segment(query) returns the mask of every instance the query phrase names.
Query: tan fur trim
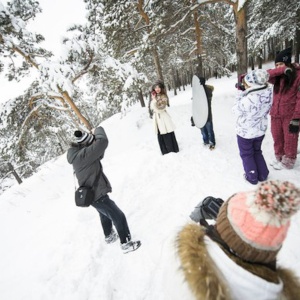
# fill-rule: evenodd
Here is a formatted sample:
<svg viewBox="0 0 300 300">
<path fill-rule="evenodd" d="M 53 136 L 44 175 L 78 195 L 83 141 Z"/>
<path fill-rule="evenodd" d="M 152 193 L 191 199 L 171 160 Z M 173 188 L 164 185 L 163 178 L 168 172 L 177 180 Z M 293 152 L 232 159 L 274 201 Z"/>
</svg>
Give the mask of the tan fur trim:
<svg viewBox="0 0 300 300">
<path fill-rule="evenodd" d="M 186 280 L 198 300 L 230 300 L 230 293 L 227 287 L 226 280 L 221 277 L 220 273 L 211 258 L 206 248 L 204 241 L 205 232 L 203 228 L 195 224 L 188 224 L 180 231 L 177 237 L 177 248 L 179 257 L 181 261 L 181 266 Z M 265 279 L 270 282 L 278 283 L 278 277 L 283 281 L 283 293 L 280 299 L 283 300 L 300 300 L 300 279 L 291 270 L 279 268 L 275 272 L 264 266 L 245 262 L 224 250 L 227 255 L 237 264 L 255 275 Z"/>
<path fill-rule="evenodd" d="M 287 300 L 300 300 L 300 278 L 295 275 L 291 270 L 279 268 L 277 271 L 279 275 L 283 282 L 284 286 L 283 294 Z"/>
<path fill-rule="evenodd" d="M 229 295 L 229 291 L 223 279 L 218 276 L 218 272 L 214 263 L 208 253 L 203 239 L 205 234 L 203 229 L 199 225 L 193 224 L 187 224 L 179 233 L 177 239 L 177 248 L 185 278 L 196 297 L 196 299 L 217 300 L 225 300 L 230 299 Z"/>
</svg>

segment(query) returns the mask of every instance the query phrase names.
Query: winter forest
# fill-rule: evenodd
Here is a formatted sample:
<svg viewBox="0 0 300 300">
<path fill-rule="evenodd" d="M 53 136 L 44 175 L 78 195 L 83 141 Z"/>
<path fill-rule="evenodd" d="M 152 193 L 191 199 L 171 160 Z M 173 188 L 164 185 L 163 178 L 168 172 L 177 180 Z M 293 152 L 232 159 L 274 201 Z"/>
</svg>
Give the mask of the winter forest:
<svg viewBox="0 0 300 300">
<path fill-rule="evenodd" d="M 86 11 L 86 22 L 82 24 L 74 24 L 68 31 L 63 41 L 64 54 L 58 57 L 40 45 L 44 38 L 40 33 L 29 30 L 28 25 L 34 23 L 37 14 L 43 14 L 43 9 L 37 0 L 18 0 L 6 1 L 0 0 L 0 73 L 6 81 L 19 81 L 23 78 L 32 76 L 33 80 L 27 87 L 24 93 L 13 99 L 0 103 L 0 143 L 1 147 L 0 174 L 0 191 L 7 189 L 11 178 L 19 182 L 34 173 L 38 167 L 51 159 L 64 153 L 68 147 L 74 129 L 90 130 L 109 117 L 117 113 L 126 114 L 127 108 L 136 103 L 147 109 L 150 87 L 155 80 L 161 79 L 175 95 L 191 84 L 192 75 L 197 71 L 207 78 L 219 78 L 229 76 L 233 71 L 243 75 L 249 68 L 261 68 L 262 64 L 273 60 L 277 51 L 289 46 L 293 47 L 294 61 L 299 62 L 300 42 L 300 2 L 296 0 L 275 1 L 265 0 L 186 0 L 175 1 L 143 0 L 122 1 L 102 0 L 84 0 Z M 5 81 L 1 80 L 1 86 L 5 85 Z"/>
</svg>

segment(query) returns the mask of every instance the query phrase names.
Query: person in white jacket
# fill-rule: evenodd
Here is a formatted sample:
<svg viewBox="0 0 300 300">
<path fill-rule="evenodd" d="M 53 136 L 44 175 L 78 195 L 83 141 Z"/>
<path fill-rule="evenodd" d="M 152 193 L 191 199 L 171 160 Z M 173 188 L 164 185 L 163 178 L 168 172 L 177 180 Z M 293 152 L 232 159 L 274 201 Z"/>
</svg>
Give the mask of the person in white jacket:
<svg viewBox="0 0 300 300">
<path fill-rule="evenodd" d="M 151 95 L 150 109 L 153 114 L 153 120 L 161 152 L 163 155 L 171 152 L 175 152 L 175 153 L 179 152 L 178 144 L 176 138 L 174 131 L 175 127 L 170 116 L 166 110 L 166 106 L 169 105 L 169 100 L 165 90 L 164 82 L 158 81 L 153 85 Z"/>
<path fill-rule="evenodd" d="M 243 79 L 243 84 L 246 90 L 239 92 L 236 102 L 232 109 L 234 113 L 237 117 L 236 122 L 237 141 L 243 165 L 245 179 L 252 184 L 256 184 L 267 179 L 269 171 L 263 155 L 261 147 L 264 139 L 268 123 L 268 116 L 272 103 L 272 88 L 267 83 L 269 76 L 267 71 L 260 69 L 250 71 Z"/>
</svg>

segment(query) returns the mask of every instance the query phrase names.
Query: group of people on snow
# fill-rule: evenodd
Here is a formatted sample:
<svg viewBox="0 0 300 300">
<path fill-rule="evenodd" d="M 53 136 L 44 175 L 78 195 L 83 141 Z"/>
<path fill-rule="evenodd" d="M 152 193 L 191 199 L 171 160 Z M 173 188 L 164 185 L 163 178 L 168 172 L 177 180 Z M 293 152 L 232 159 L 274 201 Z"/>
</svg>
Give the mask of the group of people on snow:
<svg viewBox="0 0 300 300">
<path fill-rule="evenodd" d="M 155 131 L 157 135 L 159 145 L 162 155 L 172 152 L 179 153 L 179 148 L 174 131 L 175 127 L 170 115 L 166 109 L 169 105 L 169 101 L 163 81 L 159 80 L 153 84 L 151 92 L 151 96 L 148 107 L 150 116 L 153 120 Z M 203 140 L 204 145 L 209 147 L 210 151 L 214 149 L 216 144 L 213 126 L 212 117 L 212 113 L 211 104 L 214 87 L 210 85 L 205 85 L 205 77 L 198 76 L 200 83 L 204 88 L 207 100 L 208 106 L 208 116 L 205 125 L 201 128 L 201 132 Z M 195 126 L 193 119 L 191 116 L 191 122 L 192 126 Z"/>
<path fill-rule="evenodd" d="M 241 192 L 232 196 L 222 204 L 213 225 L 189 224 L 178 233 L 177 248 L 185 278 L 197 299 L 260 299 L 300 299 L 300 280 L 291 270 L 277 266 L 277 256 L 286 237 L 292 217 L 300 208 L 300 190 L 291 182 L 267 181 L 269 171 L 262 152 L 262 145 L 268 125 L 268 115 L 271 115 L 271 131 L 274 142 L 275 161 L 271 164 L 276 169 L 292 169 L 296 161 L 299 130 L 300 108 L 300 66 L 291 62 L 291 48 L 277 53 L 274 70 L 252 70 L 243 76 L 242 84 L 232 110 L 236 117 L 237 142 L 244 169 L 244 178 L 253 185 L 259 184 L 256 190 L 248 192 Z M 156 92 L 152 95 L 149 108 L 152 114 L 162 154 L 178 151 L 172 120 L 166 110 L 168 99 L 162 82 L 156 82 L 152 89 Z M 207 122 L 201 130 L 204 145 L 209 144 L 212 150 L 215 146 L 215 138 L 213 130 L 211 107 L 212 89 L 205 84 L 205 79 L 199 76 L 200 82 L 205 88 L 209 109 L 209 116 Z M 203 214 L 203 201 L 198 205 L 193 213 L 197 215 Z M 162 106 L 160 102 L 163 97 L 165 100 Z"/>
<path fill-rule="evenodd" d="M 274 143 L 275 160 L 270 163 L 274 169 L 292 169 L 296 161 L 299 131 L 300 109 L 300 65 L 291 63 L 292 49 L 288 48 L 276 54 L 274 69 L 265 70 L 261 69 L 253 70 L 243 76 L 235 104 L 232 109 L 237 118 L 236 123 L 237 142 L 244 169 L 244 178 L 252 184 L 256 184 L 267 179 L 269 172 L 266 162 L 262 153 L 262 145 L 268 125 L 268 115 L 271 115 L 271 131 Z M 149 106 L 149 112 L 153 120 L 160 148 L 162 154 L 179 151 L 178 145 L 174 131 L 175 127 L 169 114 L 166 109 L 169 105 L 169 101 L 163 81 L 158 81 L 153 84 Z M 211 105 L 213 86 L 205 84 L 205 78 L 198 76 L 200 83 L 205 89 L 208 105 L 208 117 L 206 123 L 201 129 L 202 136 L 204 145 L 208 145 L 211 150 L 215 148 L 216 143 L 213 126 Z M 191 118 L 192 126 L 194 126 L 193 118 Z"/>
<path fill-rule="evenodd" d="M 287 300 L 300 299 L 300 278 L 291 270 L 277 265 L 278 254 L 287 235 L 291 222 L 291 217 L 300 210 L 300 189 L 290 182 L 273 180 L 266 181 L 269 173 L 261 148 L 268 122 L 268 113 L 271 117 L 271 131 L 274 143 L 275 160 L 272 164 L 275 169 L 292 169 L 296 163 L 299 131 L 300 107 L 300 65 L 291 63 L 291 49 L 285 49 L 277 54 L 275 61 L 276 69 L 251 71 L 244 76 L 242 82 L 242 90 L 238 95 L 233 110 L 237 117 L 236 124 L 237 141 L 245 173 L 245 179 L 252 184 L 258 185 L 256 190 L 236 193 L 222 203 L 211 225 L 202 217 L 208 212 L 216 208 L 220 198 L 206 197 L 195 209 L 191 215 L 191 219 L 201 225 L 188 224 L 179 233 L 177 239 L 177 248 L 183 272 L 186 280 L 197 299 L 264 300 Z M 213 205 L 211 209 L 207 203 L 207 198 Z M 273 91 L 268 82 L 274 85 Z"/>
<path fill-rule="evenodd" d="M 275 59 L 275 68 L 267 70 L 258 69 L 251 71 L 243 77 L 242 85 L 245 89 L 238 94 L 233 110 L 237 117 L 236 128 L 238 145 L 245 173 L 245 179 L 252 184 L 256 184 L 267 179 L 269 171 L 263 155 L 261 147 L 267 129 L 269 113 L 271 118 L 271 132 L 274 143 L 275 160 L 271 164 L 275 170 L 286 169 L 292 169 L 296 163 L 299 132 L 300 108 L 300 65 L 291 63 L 292 52 L 290 47 L 278 53 Z M 273 86 L 273 90 L 268 84 L 270 82 Z"/>
<path fill-rule="evenodd" d="M 289 229 L 291 218 L 300 208 L 300 190 L 291 182 L 267 181 L 269 171 L 261 149 L 268 123 L 268 113 L 271 117 L 271 131 L 274 142 L 275 160 L 272 164 L 275 169 L 292 169 L 296 161 L 299 130 L 300 108 L 300 65 L 291 63 L 291 49 L 286 49 L 277 54 L 275 61 L 276 68 L 268 70 L 252 70 L 243 77 L 242 89 L 238 94 L 233 110 L 237 117 L 236 124 L 237 141 L 247 181 L 255 185 L 259 183 L 255 191 L 236 193 L 221 205 L 213 225 L 189 224 L 179 232 L 177 242 L 178 252 L 185 277 L 197 299 L 299 299 L 300 281 L 291 270 L 279 268 L 276 263 L 277 257 Z M 91 205 L 98 211 L 106 243 L 113 243 L 119 239 L 122 251 L 126 253 L 137 249 L 142 245 L 139 240 L 132 241 L 126 216 L 108 195 L 112 190 L 108 179 L 103 172 L 101 161 L 108 145 L 108 140 L 104 128 L 100 126 L 89 133 L 78 130 L 74 132 L 75 140 L 67 152 L 67 160 L 73 166 L 79 185 L 93 187 L 94 193 Z M 163 155 L 172 152 L 180 152 L 174 131 L 175 127 L 167 109 L 169 102 L 164 83 L 158 80 L 152 87 L 149 109 L 154 123 L 160 149 Z M 212 122 L 211 103 L 213 87 L 205 85 L 205 79 L 200 76 L 199 80 L 204 87 L 209 103 L 209 116 L 207 122 L 201 131 L 204 144 L 208 144 L 211 150 L 216 145 Z M 202 214 L 202 206 L 198 205 L 196 213 Z M 269 84 L 273 84 L 273 90 Z"/>
</svg>

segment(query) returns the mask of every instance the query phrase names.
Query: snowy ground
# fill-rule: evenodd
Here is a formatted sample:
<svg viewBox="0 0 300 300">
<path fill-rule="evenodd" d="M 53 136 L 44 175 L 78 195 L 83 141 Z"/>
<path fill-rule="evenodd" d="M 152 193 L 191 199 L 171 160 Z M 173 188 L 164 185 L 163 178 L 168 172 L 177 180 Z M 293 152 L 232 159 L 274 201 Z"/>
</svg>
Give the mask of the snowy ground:
<svg viewBox="0 0 300 300">
<path fill-rule="evenodd" d="M 190 125 L 191 107 L 191 87 L 187 88 L 174 97 L 170 92 L 171 106 L 168 110 L 176 126 L 175 132 L 181 152 L 161 156 L 152 122 L 145 108 L 135 105 L 126 116 L 115 115 L 101 124 L 105 128 L 110 142 L 103 163 L 104 169 L 114 189 L 110 196 L 125 213 L 134 239 L 140 239 L 143 245 L 135 252 L 124 255 L 121 251 L 118 242 L 112 245 L 105 245 L 97 211 L 92 208 L 77 208 L 74 203 L 74 180 L 71 166 L 67 163 L 65 154 L 42 166 L 37 174 L 26 180 L 20 185 L 16 185 L 0 196 L 0 300 L 154 300 L 189 300 L 193 299 L 181 273 L 175 247 L 176 233 L 189 221 L 189 215 L 196 204 L 208 195 L 220 197 L 225 200 L 235 192 L 250 190 L 255 187 L 244 181 L 242 165 L 237 146 L 234 128 L 234 117 L 231 112 L 235 97 L 235 75 L 231 78 L 211 79 L 206 83 L 214 85 L 213 108 L 214 125 L 217 145 L 215 151 L 210 151 L 202 145 L 200 130 Z M 294 217 L 287 239 L 279 255 L 279 264 L 291 268 L 300 276 L 300 255 L 298 249 L 300 242 L 300 213 Z M 298 159 L 295 169 L 275 171 L 270 168 L 270 179 L 288 180 L 299 185 L 300 162 Z M 273 159 L 272 138 L 268 130 L 263 146 L 264 154 L 268 163 Z"/>
</svg>

